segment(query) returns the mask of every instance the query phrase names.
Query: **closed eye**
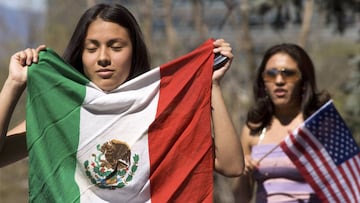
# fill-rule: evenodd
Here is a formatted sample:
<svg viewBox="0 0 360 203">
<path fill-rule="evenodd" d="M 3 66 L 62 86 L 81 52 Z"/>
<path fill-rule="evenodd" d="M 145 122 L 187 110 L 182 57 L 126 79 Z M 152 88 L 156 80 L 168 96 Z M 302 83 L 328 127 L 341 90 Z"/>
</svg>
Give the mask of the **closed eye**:
<svg viewBox="0 0 360 203">
<path fill-rule="evenodd" d="M 115 51 L 121 51 L 123 47 L 119 46 L 112 46 L 111 49 Z"/>
<path fill-rule="evenodd" d="M 96 52 L 97 48 L 86 48 L 84 49 L 91 53 Z"/>
</svg>

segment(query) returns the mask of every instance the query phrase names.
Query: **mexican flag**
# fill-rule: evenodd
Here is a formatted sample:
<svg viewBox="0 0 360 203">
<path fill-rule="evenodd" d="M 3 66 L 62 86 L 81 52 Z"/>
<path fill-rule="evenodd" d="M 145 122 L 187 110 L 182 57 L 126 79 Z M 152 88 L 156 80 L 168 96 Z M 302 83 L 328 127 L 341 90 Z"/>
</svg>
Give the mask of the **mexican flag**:
<svg viewBox="0 0 360 203">
<path fill-rule="evenodd" d="M 211 130 L 211 108 L 210 104 L 212 68 L 214 57 L 212 40 L 209 40 L 191 52 L 145 73 L 123 84 L 111 92 L 104 92 L 75 69 L 66 63 L 51 48 L 41 52 L 39 62 L 31 66 L 28 71 L 27 98 L 27 143 L 29 154 L 29 202 L 137 202 L 141 203 L 146 202 L 212 202 L 213 194 L 213 154 Z"/>
</svg>

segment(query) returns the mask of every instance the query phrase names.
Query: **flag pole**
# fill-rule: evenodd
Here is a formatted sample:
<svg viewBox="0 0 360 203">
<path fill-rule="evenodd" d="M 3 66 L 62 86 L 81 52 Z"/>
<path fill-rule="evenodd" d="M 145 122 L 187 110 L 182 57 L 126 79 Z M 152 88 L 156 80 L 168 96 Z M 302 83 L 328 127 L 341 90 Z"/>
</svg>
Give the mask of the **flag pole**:
<svg viewBox="0 0 360 203">
<path fill-rule="evenodd" d="M 259 163 L 271 153 L 277 148 L 279 147 L 281 142 L 279 143 L 268 152 L 258 160 L 258 164 Z M 289 135 L 290 134 L 293 132 L 289 131 Z"/>
<path fill-rule="evenodd" d="M 268 152 L 257 161 L 259 163 L 271 153 L 277 148 L 280 146 L 280 143 L 279 143 Z"/>
</svg>

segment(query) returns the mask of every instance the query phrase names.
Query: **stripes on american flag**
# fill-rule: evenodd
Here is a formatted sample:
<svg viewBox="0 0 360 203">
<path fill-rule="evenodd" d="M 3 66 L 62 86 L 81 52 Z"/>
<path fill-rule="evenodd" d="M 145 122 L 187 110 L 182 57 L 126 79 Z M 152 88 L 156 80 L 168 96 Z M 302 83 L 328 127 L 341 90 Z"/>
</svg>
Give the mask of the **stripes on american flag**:
<svg viewBox="0 0 360 203">
<path fill-rule="evenodd" d="M 353 137 L 349 129 L 334 106 L 331 100 L 322 107 L 310 117 L 298 128 L 281 142 L 280 146 L 294 163 L 306 180 L 314 190 L 322 202 L 355 203 L 360 202 L 360 149 Z"/>
</svg>

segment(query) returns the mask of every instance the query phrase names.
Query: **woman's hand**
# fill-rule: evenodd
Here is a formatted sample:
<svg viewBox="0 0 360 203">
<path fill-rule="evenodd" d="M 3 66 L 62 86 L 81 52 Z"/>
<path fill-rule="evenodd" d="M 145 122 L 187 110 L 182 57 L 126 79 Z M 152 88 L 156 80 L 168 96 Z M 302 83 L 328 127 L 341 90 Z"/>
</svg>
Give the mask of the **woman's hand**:
<svg viewBox="0 0 360 203">
<path fill-rule="evenodd" d="M 27 72 L 28 66 L 33 63 L 37 63 L 38 61 L 39 52 L 47 47 L 45 45 L 41 45 L 35 49 L 29 48 L 18 52 L 11 56 L 9 66 L 9 74 L 0 92 L 0 163 L 0 167 L 16 161 L 22 158 L 26 157 L 27 153 L 26 144 L 25 133 L 26 135 L 25 121 L 15 130 L 7 132 L 11 118 L 16 105 L 20 97 L 26 86 L 27 78 Z M 11 136 L 13 135 L 19 135 L 17 136 Z"/>
<path fill-rule="evenodd" d="M 11 56 L 9 67 L 9 74 L 8 79 L 20 85 L 20 86 L 24 86 L 26 84 L 27 78 L 27 68 L 33 63 L 37 63 L 38 61 L 39 52 L 43 50 L 45 50 L 46 46 L 45 45 L 41 45 L 36 48 L 37 49 L 29 48 L 28 48 L 22 51 L 20 51 Z"/>
<path fill-rule="evenodd" d="M 245 155 L 245 164 L 244 173 L 242 174 L 247 175 L 251 175 L 256 168 L 257 170 L 257 168 L 259 164 L 259 162 L 255 160 L 252 159 L 250 155 Z"/>
<path fill-rule="evenodd" d="M 222 67 L 217 70 L 215 70 L 212 77 L 213 83 L 214 84 L 219 85 L 220 81 L 224 75 L 227 70 L 229 69 L 233 59 L 232 49 L 229 43 L 227 42 L 223 39 L 218 39 L 213 42 L 214 47 L 215 47 L 213 51 L 215 52 L 213 53 L 219 53 L 229 58 L 228 62 Z"/>
<path fill-rule="evenodd" d="M 222 92 L 220 85 L 220 81 L 221 79 L 229 68 L 233 58 L 232 49 L 229 43 L 222 39 L 219 39 L 213 42 L 214 48 L 213 52 L 221 54 L 229 58 L 223 67 L 221 67 L 213 72 L 212 78 L 211 99 L 213 131 L 214 142 L 215 158 L 214 163 L 216 171 L 223 175 L 230 177 L 240 176 L 243 172 L 244 166 L 244 162 L 242 146 L 239 139 L 236 131 L 229 114 L 223 97 Z"/>
</svg>

